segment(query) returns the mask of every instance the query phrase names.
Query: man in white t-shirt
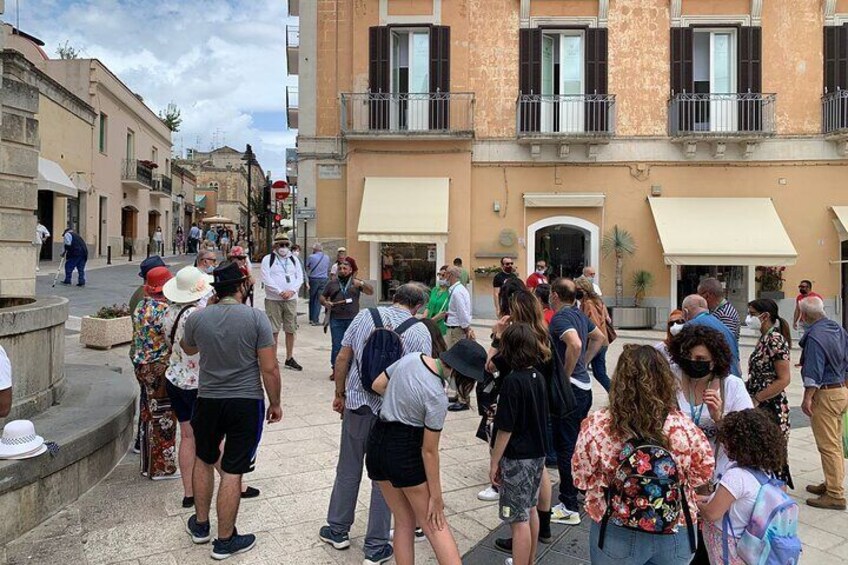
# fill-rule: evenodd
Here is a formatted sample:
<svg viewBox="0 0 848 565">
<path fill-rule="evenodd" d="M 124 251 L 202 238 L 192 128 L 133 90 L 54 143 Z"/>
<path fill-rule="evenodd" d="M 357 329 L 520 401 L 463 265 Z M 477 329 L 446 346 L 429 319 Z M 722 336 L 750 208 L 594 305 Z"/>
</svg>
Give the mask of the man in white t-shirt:
<svg viewBox="0 0 848 565">
<path fill-rule="evenodd" d="M 8 415 L 11 409 L 12 397 L 12 382 L 11 378 L 12 374 L 10 361 L 4 349 L 0 345 L 0 418 L 4 418 Z"/>
<path fill-rule="evenodd" d="M 40 257 L 43 244 L 45 243 L 50 236 L 49 230 L 37 219 L 36 231 L 33 243 L 36 247 L 36 271 L 40 271 L 39 265 Z"/>
</svg>

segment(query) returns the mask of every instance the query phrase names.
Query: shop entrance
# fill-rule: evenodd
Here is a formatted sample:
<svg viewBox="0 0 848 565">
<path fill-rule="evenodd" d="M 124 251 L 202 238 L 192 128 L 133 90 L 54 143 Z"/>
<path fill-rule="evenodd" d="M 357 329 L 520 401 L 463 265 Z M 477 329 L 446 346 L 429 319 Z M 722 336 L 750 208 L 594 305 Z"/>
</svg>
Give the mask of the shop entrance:
<svg viewBox="0 0 848 565">
<path fill-rule="evenodd" d="M 679 277 L 677 283 L 677 303 L 674 307 L 678 308 L 686 296 L 697 293 L 697 287 L 703 279 L 712 277 L 718 279 L 722 284 L 725 290 L 725 295 L 727 299 L 740 313 L 747 312 L 748 294 L 748 284 L 749 268 L 744 266 L 681 266 L 679 270 Z"/>
<path fill-rule="evenodd" d="M 392 301 L 395 291 L 400 285 L 410 282 L 420 282 L 431 288 L 435 283 L 437 248 L 436 244 L 414 243 L 380 243 L 381 291 L 380 298 L 385 301 Z"/>
<path fill-rule="evenodd" d="M 562 277 L 575 278 L 581 276 L 584 267 L 593 266 L 597 273 L 599 269 L 600 239 L 600 231 L 598 226 L 581 218 L 569 216 L 555 216 L 530 224 L 527 229 L 527 266 L 523 276 L 534 271 L 535 261 L 544 260 L 548 265 L 548 274 L 551 279 Z"/>
<path fill-rule="evenodd" d="M 137 218 L 138 212 L 133 206 L 125 206 L 122 208 L 121 221 L 121 233 L 123 240 L 123 248 L 122 252 L 124 255 L 128 254 L 130 249 L 133 247 L 137 232 Z"/>
<path fill-rule="evenodd" d="M 39 189 L 37 199 L 37 216 L 39 220 L 51 233 L 51 237 L 41 248 L 39 260 L 47 261 L 51 261 L 53 256 L 53 242 L 57 241 L 61 244 L 61 233 L 57 235 L 53 234 L 55 226 L 54 223 L 54 192 Z"/>
</svg>

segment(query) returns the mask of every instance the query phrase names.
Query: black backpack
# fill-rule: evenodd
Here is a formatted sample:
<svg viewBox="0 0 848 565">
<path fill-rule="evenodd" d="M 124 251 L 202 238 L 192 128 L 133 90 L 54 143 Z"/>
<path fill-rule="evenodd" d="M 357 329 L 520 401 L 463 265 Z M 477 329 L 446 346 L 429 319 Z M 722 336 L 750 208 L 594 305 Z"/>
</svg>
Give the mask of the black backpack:
<svg viewBox="0 0 848 565">
<path fill-rule="evenodd" d="M 274 264 L 276 259 L 277 254 L 275 253 L 270 253 L 269 268 L 271 268 Z M 292 263 L 296 268 L 297 264 L 297 263 L 293 255 L 290 255 L 289 258 Z"/>
<path fill-rule="evenodd" d="M 384 326 L 378 308 L 368 308 L 374 322 L 374 328 L 365 343 L 358 366 L 360 378 L 363 388 L 367 391 L 373 393 L 373 381 L 390 366 L 404 356 L 404 348 L 401 336 L 405 331 L 420 321 L 413 316 L 406 320 L 394 329 Z"/>
</svg>

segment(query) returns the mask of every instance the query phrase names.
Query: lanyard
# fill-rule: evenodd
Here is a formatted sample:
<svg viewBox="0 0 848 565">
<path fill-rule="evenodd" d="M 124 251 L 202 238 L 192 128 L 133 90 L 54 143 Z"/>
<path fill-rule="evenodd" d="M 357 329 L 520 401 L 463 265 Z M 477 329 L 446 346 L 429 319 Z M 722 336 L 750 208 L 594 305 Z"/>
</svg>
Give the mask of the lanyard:
<svg viewBox="0 0 848 565">
<path fill-rule="evenodd" d="M 436 358 L 434 359 L 436 367 L 438 371 L 438 375 L 442 381 L 445 381 L 444 372 L 444 368 L 442 363 L 440 359 Z"/>
<path fill-rule="evenodd" d="M 343 296 L 347 299 L 348 298 L 348 294 L 347 293 L 351 283 L 351 281 L 353 277 L 351 276 L 348 280 L 346 284 L 342 284 L 340 280 L 339 282 L 340 292 L 341 292 Z"/>
<path fill-rule="evenodd" d="M 697 412 L 695 409 L 694 397 L 692 384 L 690 380 L 688 391 L 688 395 L 690 414 L 691 418 L 696 425 L 700 427 L 700 422 L 705 404 L 702 399 L 702 403 L 698 405 Z M 709 387 L 713 379 L 711 378 L 708 382 L 707 386 L 705 390 L 709 389 Z"/>
</svg>

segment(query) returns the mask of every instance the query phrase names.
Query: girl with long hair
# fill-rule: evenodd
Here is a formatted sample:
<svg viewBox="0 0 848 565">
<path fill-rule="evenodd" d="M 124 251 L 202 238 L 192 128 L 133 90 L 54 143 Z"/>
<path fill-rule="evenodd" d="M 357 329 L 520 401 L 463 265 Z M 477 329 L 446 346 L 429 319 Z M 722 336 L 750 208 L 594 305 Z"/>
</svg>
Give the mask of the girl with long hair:
<svg viewBox="0 0 848 565">
<path fill-rule="evenodd" d="M 595 292 L 593 282 L 586 277 L 581 276 L 574 281 L 578 291 L 578 296 L 581 310 L 605 336 L 608 335 L 607 325 L 612 323 L 603 300 Z M 589 361 L 593 376 L 606 391 L 610 391 L 610 379 L 607 373 L 606 360 L 606 354 L 609 343 L 603 345 L 593 359 Z"/>
</svg>

